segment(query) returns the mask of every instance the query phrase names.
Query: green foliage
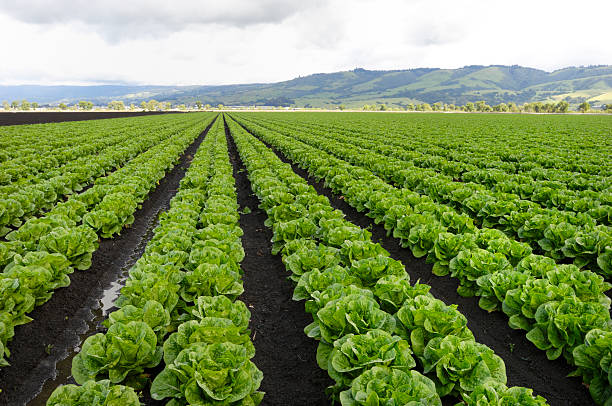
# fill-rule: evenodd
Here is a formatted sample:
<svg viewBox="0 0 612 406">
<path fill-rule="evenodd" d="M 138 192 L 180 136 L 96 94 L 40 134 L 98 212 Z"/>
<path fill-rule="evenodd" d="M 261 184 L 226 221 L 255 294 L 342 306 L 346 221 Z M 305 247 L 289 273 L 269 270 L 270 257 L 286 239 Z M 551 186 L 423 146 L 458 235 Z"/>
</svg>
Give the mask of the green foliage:
<svg viewBox="0 0 612 406">
<path fill-rule="evenodd" d="M 97 380 L 108 379 L 113 383 L 120 383 L 125 381 L 130 385 L 138 388 L 142 386 L 146 380 L 145 376 L 141 375 L 145 368 L 151 368 L 157 366 L 162 359 L 163 351 L 158 344 L 156 334 L 146 322 L 136 321 L 130 321 L 126 323 L 115 323 L 110 326 L 106 334 L 98 333 L 86 339 L 80 352 L 73 359 L 71 372 L 77 383 L 82 384 L 90 380 Z"/>
<path fill-rule="evenodd" d="M 372 330 L 360 335 L 348 334 L 335 341 L 332 347 L 324 343 L 320 343 L 317 355 L 317 361 L 320 367 L 327 370 L 331 378 L 335 380 L 337 387 L 350 386 L 351 382 L 365 371 L 376 366 L 387 366 L 394 369 L 399 369 L 408 373 L 416 364 L 411 352 L 408 342 L 383 330 Z"/>
<path fill-rule="evenodd" d="M 211 344 L 201 342 L 193 344 L 180 352 L 176 357 L 154 380 L 151 387 L 151 394 L 154 399 L 161 400 L 169 397 L 192 404 L 228 404 L 255 406 L 259 404 L 263 397 L 263 392 L 256 392 L 261 382 L 263 375 L 249 359 L 249 354 L 243 346 L 227 342 Z"/>
<path fill-rule="evenodd" d="M 340 394 L 341 406 L 375 405 L 386 404 L 393 405 L 436 406 L 443 405 L 436 391 L 435 384 L 428 378 L 413 370 L 406 372 L 396 369 L 377 366 L 365 372 L 353 381 L 350 388 Z"/>
<path fill-rule="evenodd" d="M 493 379 L 490 379 L 479 385 L 469 394 L 463 394 L 463 399 L 464 403 L 458 403 L 457 406 L 461 405 L 476 406 L 518 405 L 533 406 L 546 406 L 548 404 L 544 398 L 540 396 L 534 396 L 531 389 L 520 387 L 507 387 L 502 383 Z"/>
<path fill-rule="evenodd" d="M 46 406 L 65 406 L 69 405 L 74 406 L 141 406 L 138 396 L 132 388 L 119 385 L 114 385 L 108 380 L 103 380 L 99 381 L 86 381 L 83 386 L 71 385 L 73 384 L 59 386 L 51 395 L 47 401 Z"/>
<path fill-rule="evenodd" d="M 493 379 L 501 383 L 506 384 L 506 377 L 505 366 L 501 358 L 495 354 L 491 349 L 482 344 L 477 343 L 472 340 L 465 340 L 453 335 L 431 339 L 425 348 L 422 358 L 425 373 L 430 374 L 437 383 L 437 390 L 440 396 L 455 392 L 471 392 L 489 379 Z"/>
</svg>

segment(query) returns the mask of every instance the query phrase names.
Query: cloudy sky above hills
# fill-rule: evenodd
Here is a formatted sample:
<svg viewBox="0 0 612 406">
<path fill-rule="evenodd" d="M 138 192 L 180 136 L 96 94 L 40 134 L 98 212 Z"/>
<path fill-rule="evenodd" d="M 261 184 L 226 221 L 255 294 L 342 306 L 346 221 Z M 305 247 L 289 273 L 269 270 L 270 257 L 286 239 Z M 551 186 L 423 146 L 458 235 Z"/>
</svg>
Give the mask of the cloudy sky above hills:
<svg viewBox="0 0 612 406">
<path fill-rule="evenodd" d="M 516 0 L 504 3 L 480 0 L 388 0 L 384 1 L 358 0 L 224 0 L 187 0 L 176 2 L 156 0 L 88 0 L 24 0 L 16 1 L 0 0 L 0 28 L 2 59 L 0 66 L 0 84 L 76 84 L 117 83 L 175 85 L 180 84 L 219 84 L 279 81 L 318 72 L 330 72 L 361 67 L 368 69 L 401 69 L 419 67 L 455 68 L 473 64 L 515 64 L 550 70 L 572 65 L 612 64 L 612 47 L 610 43 L 609 17 L 612 13 L 612 2 L 601 0 L 588 2 Z"/>
</svg>

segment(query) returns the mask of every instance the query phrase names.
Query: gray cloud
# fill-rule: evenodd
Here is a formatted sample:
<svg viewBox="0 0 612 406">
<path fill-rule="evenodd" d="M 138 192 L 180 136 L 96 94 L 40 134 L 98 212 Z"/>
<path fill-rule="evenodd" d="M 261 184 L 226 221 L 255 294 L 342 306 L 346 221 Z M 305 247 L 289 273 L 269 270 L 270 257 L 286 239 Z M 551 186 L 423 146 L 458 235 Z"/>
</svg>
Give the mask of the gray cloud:
<svg viewBox="0 0 612 406">
<path fill-rule="evenodd" d="M 55 0 L 51 3 L 47 0 L 24 0 L 17 2 L 8 0 L 0 0 L 0 12 L 26 23 L 47 25 L 73 23 L 89 26 L 104 38 L 112 42 L 124 39 L 147 37 L 155 37 L 181 31 L 193 26 L 213 24 L 240 28 L 251 25 L 280 23 L 286 19 L 304 10 L 315 8 L 322 4 L 322 0 L 305 1 L 295 0 L 186 0 L 175 2 L 160 0 L 110 0 L 102 1 L 80 0 Z"/>
</svg>

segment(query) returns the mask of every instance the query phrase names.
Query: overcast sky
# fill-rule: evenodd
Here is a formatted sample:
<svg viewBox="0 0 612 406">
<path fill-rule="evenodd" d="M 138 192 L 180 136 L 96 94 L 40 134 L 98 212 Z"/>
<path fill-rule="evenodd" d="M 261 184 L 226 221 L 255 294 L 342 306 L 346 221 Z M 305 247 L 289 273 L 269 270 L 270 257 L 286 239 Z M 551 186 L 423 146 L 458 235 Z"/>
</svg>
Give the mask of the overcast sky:
<svg viewBox="0 0 612 406">
<path fill-rule="evenodd" d="M 573 65 L 612 64 L 611 28 L 612 0 L 594 0 L 589 2 L 536 0 L 493 1 L 477 0 L 283 0 L 52 0 L 0 0 L 0 84 L 82 84 L 105 83 L 162 84 L 219 84 L 280 81 L 313 73 L 338 71 L 362 67 L 368 69 L 402 69 L 420 67 L 454 68 L 475 64 L 516 64 L 550 70 Z"/>
</svg>

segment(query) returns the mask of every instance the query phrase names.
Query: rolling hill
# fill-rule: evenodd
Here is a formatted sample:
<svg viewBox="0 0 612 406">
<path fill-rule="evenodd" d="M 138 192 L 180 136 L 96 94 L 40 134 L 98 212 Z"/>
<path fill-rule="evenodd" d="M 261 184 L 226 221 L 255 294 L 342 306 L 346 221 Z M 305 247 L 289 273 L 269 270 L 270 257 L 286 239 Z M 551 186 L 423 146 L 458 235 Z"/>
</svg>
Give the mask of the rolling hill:
<svg viewBox="0 0 612 406">
<path fill-rule="evenodd" d="M 25 99 L 47 104 L 56 104 L 60 102 L 72 102 L 85 99 L 102 105 L 111 100 L 122 100 L 129 103 L 152 99 L 177 103 L 192 103 L 197 100 L 214 105 L 263 105 L 309 107 L 332 107 L 342 104 L 348 107 L 360 107 L 364 104 L 384 103 L 405 106 L 409 103 L 429 103 L 442 102 L 462 105 L 468 102 L 483 100 L 492 105 L 504 102 L 522 104 L 526 102 L 567 100 L 572 106 L 586 100 L 595 106 L 612 102 L 612 66 L 569 67 L 551 72 L 525 67 L 496 65 L 488 66 L 474 65 L 456 69 L 423 68 L 403 70 L 377 71 L 358 68 L 350 71 L 315 74 L 275 83 L 210 86 L 124 86 L 120 85 L 88 86 L 0 86 L 0 100 L 16 100 Z"/>
</svg>

